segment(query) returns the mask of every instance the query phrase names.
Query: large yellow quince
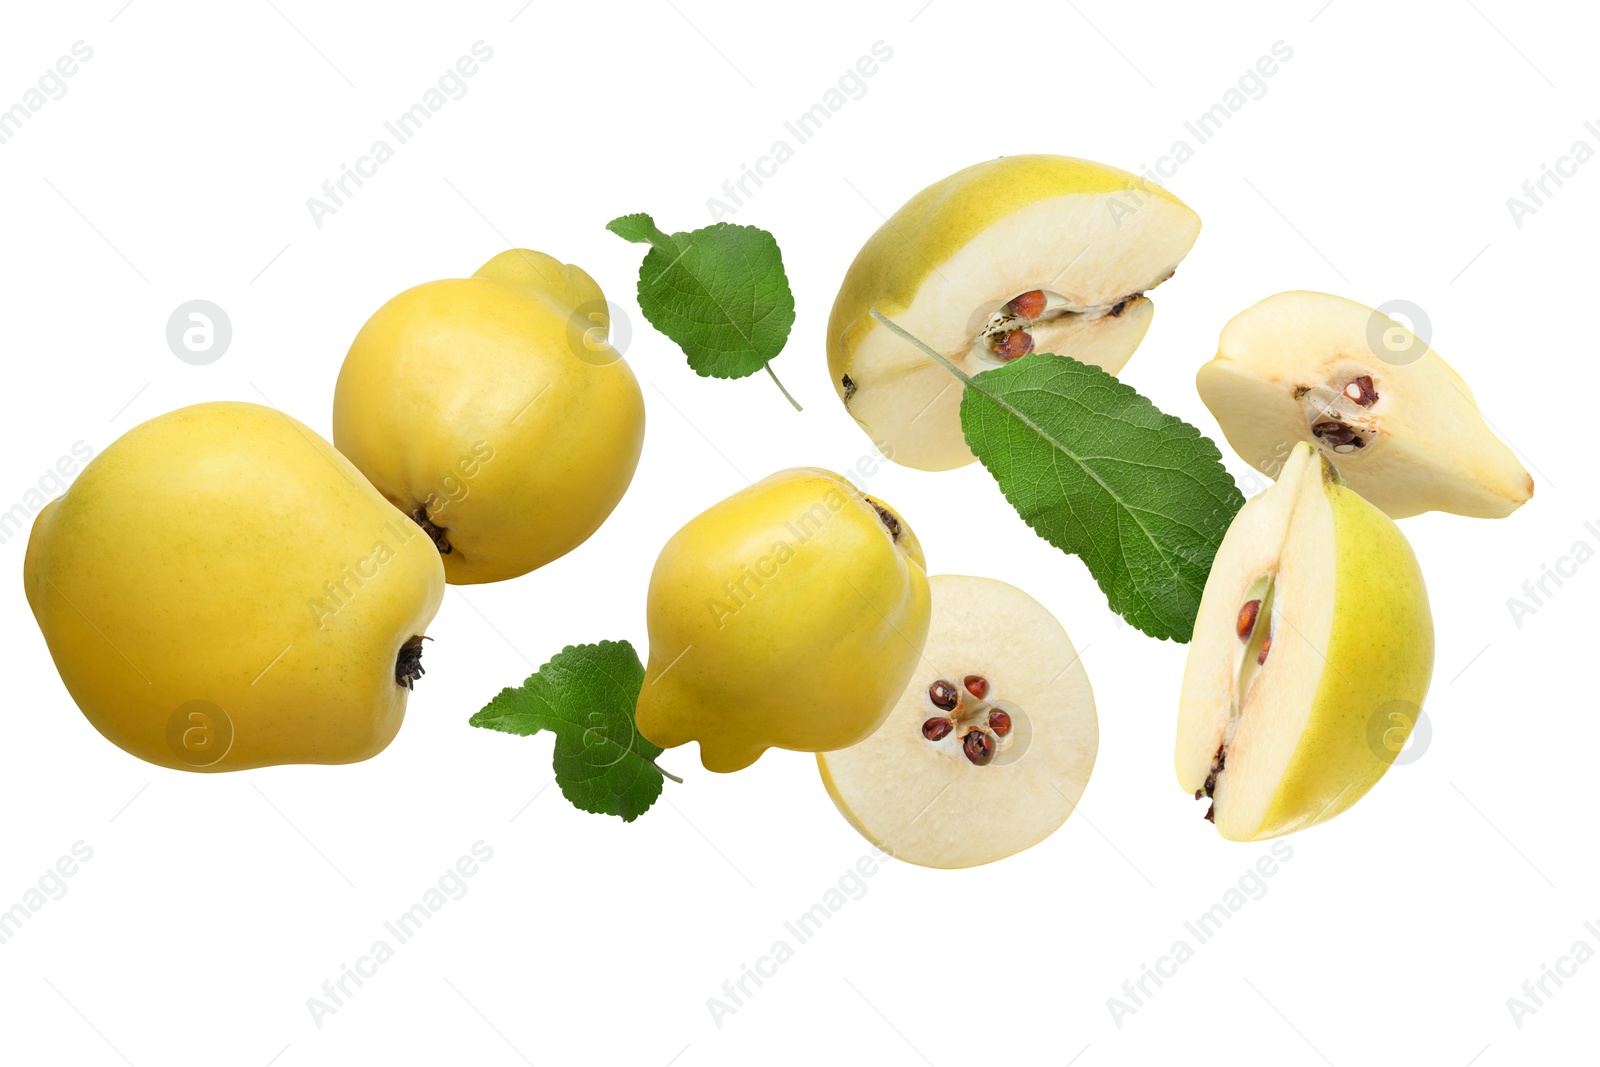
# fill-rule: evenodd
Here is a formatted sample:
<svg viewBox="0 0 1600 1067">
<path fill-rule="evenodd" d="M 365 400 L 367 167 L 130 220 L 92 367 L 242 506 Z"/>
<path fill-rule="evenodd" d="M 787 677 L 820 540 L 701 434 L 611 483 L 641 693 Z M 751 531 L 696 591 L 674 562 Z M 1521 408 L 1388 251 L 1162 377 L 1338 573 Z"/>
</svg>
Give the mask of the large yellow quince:
<svg viewBox="0 0 1600 1067">
<path fill-rule="evenodd" d="M 607 339 L 609 319 L 602 290 L 584 271 L 538 252 L 516 248 L 494 257 L 470 278 L 427 282 L 395 296 L 367 321 L 351 346 L 338 378 L 333 411 L 334 442 L 386 498 L 415 520 L 435 540 L 451 584 L 491 582 L 525 574 L 575 549 L 607 519 L 631 482 L 643 443 L 644 407 L 637 379 Z"/>
<path fill-rule="evenodd" d="M 128 431 L 86 467 L 65 495 L 47 505 L 35 520 L 24 563 L 25 592 L 67 690 L 96 729 L 123 749 L 150 762 L 177 769 L 219 771 L 288 763 L 347 763 L 370 758 L 388 745 L 401 725 L 411 682 L 419 675 L 421 638 L 444 596 L 444 571 L 429 538 L 371 487 L 348 461 L 309 428 L 273 409 L 245 403 L 207 403 L 170 412 Z"/>
</svg>

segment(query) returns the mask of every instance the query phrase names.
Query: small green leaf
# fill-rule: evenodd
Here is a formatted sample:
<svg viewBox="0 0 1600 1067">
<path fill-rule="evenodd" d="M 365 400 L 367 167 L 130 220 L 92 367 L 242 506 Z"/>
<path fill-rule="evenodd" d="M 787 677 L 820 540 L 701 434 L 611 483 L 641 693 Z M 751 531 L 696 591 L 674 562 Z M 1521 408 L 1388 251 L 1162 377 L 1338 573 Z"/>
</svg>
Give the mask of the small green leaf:
<svg viewBox="0 0 1600 1067">
<path fill-rule="evenodd" d="M 799 409 L 772 371 L 769 362 L 783 350 L 795 318 L 795 304 L 775 237 L 760 228 L 721 223 L 690 232 L 664 234 L 648 214 L 636 213 L 613 219 L 606 228 L 627 240 L 652 246 L 641 264 L 637 292 L 639 307 L 648 321 L 685 351 L 690 366 L 698 375 L 722 378 L 741 378 L 765 369 L 792 404 Z"/>
<path fill-rule="evenodd" d="M 1188 642 L 1215 553 L 1244 498 L 1221 463 L 1220 449 L 1193 426 L 1160 411 L 1148 399 L 1103 370 L 1061 355 L 1038 353 L 970 377 L 874 310 L 873 316 L 947 367 L 966 383 L 960 410 L 965 439 L 1029 527 L 1054 546 L 1083 559 L 1114 610 L 1151 637 Z"/>
<path fill-rule="evenodd" d="M 649 243 L 656 247 L 668 250 L 675 254 L 675 249 L 670 238 L 655 225 L 650 215 L 643 213 L 637 213 L 619 217 L 608 223 L 606 228 L 612 232 L 633 243 Z"/>
<path fill-rule="evenodd" d="M 623 640 L 566 647 L 517 688 L 506 688 L 468 721 L 470 725 L 526 736 L 546 729 L 556 735 L 553 764 L 556 781 L 566 799 L 585 812 L 616 815 L 629 822 L 650 808 L 660 794 L 666 773 L 653 761 L 663 751 L 639 734 L 634 724 L 634 710 L 644 677 L 644 669 L 631 645 Z"/>
</svg>

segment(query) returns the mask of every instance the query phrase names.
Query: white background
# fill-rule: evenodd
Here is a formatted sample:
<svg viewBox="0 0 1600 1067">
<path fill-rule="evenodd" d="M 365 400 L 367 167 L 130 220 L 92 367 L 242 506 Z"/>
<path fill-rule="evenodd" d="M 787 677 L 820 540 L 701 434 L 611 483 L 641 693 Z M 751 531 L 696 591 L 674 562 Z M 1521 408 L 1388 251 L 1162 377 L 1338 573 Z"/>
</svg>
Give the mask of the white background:
<svg viewBox="0 0 1600 1067">
<path fill-rule="evenodd" d="M 1518 227 L 1505 202 L 1582 139 L 1598 149 L 1593 21 L 1575 3 L 1315 1 L 1226 5 L 1076 3 L 735 3 L 347 5 L 103 0 L 9 7 L 0 41 L 0 106 L 10 106 L 79 39 L 94 55 L 0 152 L 7 417 L 0 424 L 0 509 L 15 503 L 80 439 L 97 452 L 139 421 L 199 400 L 269 401 L 326 435 L 339 360 L 363 320 L 391 295 L 424 279 L 464 275 L 513 241 L 584 265 L 628 314 L 649 417 L 645 454 L 630 492 L 601 532 L 568 557 L 514 582 L 447 592 L 406 726 L 389 750 L 365 764 L 195 776 L 147 766 L 99 738 L 68 699 L 20 592 L 24 537 L 0 544 L 9 691 L 0 778 L 0 909 L 82 840 L 94 855 L 0 952 L 0 1060 L 84 1064 L 578 1063 L 1074 1063 L 1491 1064 L 1592 1062 L 1600 962 L 1586 964 L 1518 1027 L 1505 1002 L 1600 924 L 1594 817 L 1593 603 L 1600 565 L 1586 564 L 1519 627 L 1506 602 L 1580 540 L 1600 546 L 1593 471 L 1593 252 L 1600 162 L 1586 164 Z M 1196 153 L 1167 183 L 1205 222 L 1123 379 L 1221 441 L 1191 382 L 1229 316 L 1273 292 L 1302 287 L 1422 306 L 1441 350 L 1536 477 L 1535 500 L 1501 522 L 1432 514 L 1403 521 L 1429 582 L 1439 636 L 1429 748 L 1339 819 L 1288 839 L 1293 854 L 1227 926 L 1119 1026 L 1106 1002 L 1164 953 L 1269 850 L 1222 842 L 1175 784 L 1170 753 L 1184 649 L 1119 626 L 1081 564 L 1034 537 L 979 466 L 934 475 L 888 465 L 868 484 L 910 519 L 934 571 L 992 575 L 1026 588 L 1058 614 L 1081 649 L 1098 697 L 1102 748 L 1080 810 L 1044 845 L 986 868 L 946 873 L 890 863 L 720 1028 L 706 1007 L 868 850 L 831 806 L 809 756 L 775 751 L 735 776 L 703 772 L 691 747 L 662 758 L 688 781 L 633 825 L 573 810 L 548 783 L 550 743 L 467 728 L 468 715 L 568 643 L 626 637 L 644 651 L 644 589 L 658 547 L 683 521 L 753 479 L 792 465 L 847 468 L 870 449 L 828 385 L 822 333 L 837 283 L 861 242 L 909 195 L 952 170 L 996 155 L 1045 150 L 1140 169 L 1183 138 Z M 765 377 L 701 380 L 636 311 L 633 285 L 642 250 L 603 231 L 608 218 L 645 209 L 670 231 L 705 225 L 710 198 L 880 41 L 893 58 L 732 217 L 778 235 L 799 315 L 776 369 L 806 409 L 796 415 Z M 430 124 L 319 229 L 305 204 L 480 39 L 495 53 Z M 494 855 L 435 919 L 319 1028 L 306 1005 L 480 839 Z M 172 309 L 195 297 L 216 301 L 234 324 L 232 348 L 208 367 L 180 363 L 163 336 Z M 1280 40 L 1294 54 L 1208 144 L 1184 130 Z"/>
</svg>

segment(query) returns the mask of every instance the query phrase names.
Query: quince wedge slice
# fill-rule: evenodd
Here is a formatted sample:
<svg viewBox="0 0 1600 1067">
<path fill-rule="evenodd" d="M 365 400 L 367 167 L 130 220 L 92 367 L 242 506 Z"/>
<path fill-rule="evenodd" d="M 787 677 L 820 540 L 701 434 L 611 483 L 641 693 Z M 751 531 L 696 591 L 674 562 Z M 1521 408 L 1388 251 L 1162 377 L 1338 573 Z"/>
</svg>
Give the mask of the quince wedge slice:
<svg viewBox="0 0 1600 1067">
<path fill-rule="evenodd" d="M 947 370 L 889 331 L 869 315 L 875 308 L 972 375 L 1037 351 L 1057 353 L 1118 373 L 1141 342 L 1151 322 L 1154 307 L 1144 293 L 1170 277 L 1198 237 L 1200 218 L 1172 194 L 1134 174 L 1093 162 L 1056 155 L 1018 155 L 979 163 L 940 180 L 914 196 L 868 239 L 847 271 L 829 318 L 827 344 L 830 377 L 845 407 L 884 454 L 904 465 L 937 472 L 973 462 L 958 419 L 963 387 Z"/>
<path fill-rule="evenodd" d="M 1182 684 L 1175 755 L 1178 783 L 1187 792 L 1213 803 L 1206 815 L 1225 839 L 1247 841 L 1280 836 L 1330 819 L 1360 800 L 1392 765 L 1419 718 L 1434 666 L 1434 630 L 1424 579 L 1410 546 L 1394 521 L 1343 483 L 1331 462 L 1305 441 L 1294 444 L 1277 482 L 1245 504 L 1233 520 L 1213 563 L 1200 606 Z"/>
<path fill-rule="evenodd" d="M 1347 485 L 1395 519 L 1435 510 L 1476 517 L 1505 517 L 1533 496 L 1534 482 L 1522 464 L 1488 426 L 1467 383 L 1425 342 L 1389 316 L 1351 300 L 1318 292 L 1296 291 L 1273 295 L 1235 316 L 1222 330 L 1216 357 L 1198 370 L 1196 388 L 1239 457 L 1269 476 L 1276 478 L 1296 442 L 1308 442 L 1334 461 Z"/>
</svg>

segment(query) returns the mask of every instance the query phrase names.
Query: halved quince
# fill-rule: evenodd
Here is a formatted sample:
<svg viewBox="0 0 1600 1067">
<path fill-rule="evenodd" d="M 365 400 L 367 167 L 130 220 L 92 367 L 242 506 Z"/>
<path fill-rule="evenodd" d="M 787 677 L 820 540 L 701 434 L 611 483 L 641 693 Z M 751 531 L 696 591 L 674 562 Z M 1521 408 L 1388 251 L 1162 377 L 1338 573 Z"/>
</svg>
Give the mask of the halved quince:
<svg viewBox="0 0 1600 1067">
<path fill-rule="evenodd" d="M 1183 790 L 1213 801 L 1207 815 L 1224 838 L 1245 841 L 1274 837 L 1317 824 L 1349 808 L 1385 774 L 1419 717 L 1433 669 L 1434 633 L 1424 580 L 1409 544 L 1393 521 L 1341 482 L 1331 463 L 1308 443 L 1294 444 L 1278 482 L 1243 505 L 1219 548 L 1202 598 L 1183 681 L 1176 744 L 1176 773 Z"/>
<path fill-rule="evenodd" d="M 948 371 L 882 327 L 868 314 L 874 307 L 973 375 L 1038 350 L 1067 355 L 1115 373 L 1125 364 L 1148 330 L 1154 308 L 1143 294 L 1170 277 L 1199 234 L 1200 218 L 1173 195 L 1135 175 L 1085 160 L 1047 154 L 997 158 L 965 169 L 928 187 L 900 208 L 863 246 L 847 273 L 830 316 L 827 341 L 831 381 L 848 410 L 884 453 L 902 464 L 925 470 L 948 470 L 973 461 L 959 423 L 960 384 Z"/>
</svg>

